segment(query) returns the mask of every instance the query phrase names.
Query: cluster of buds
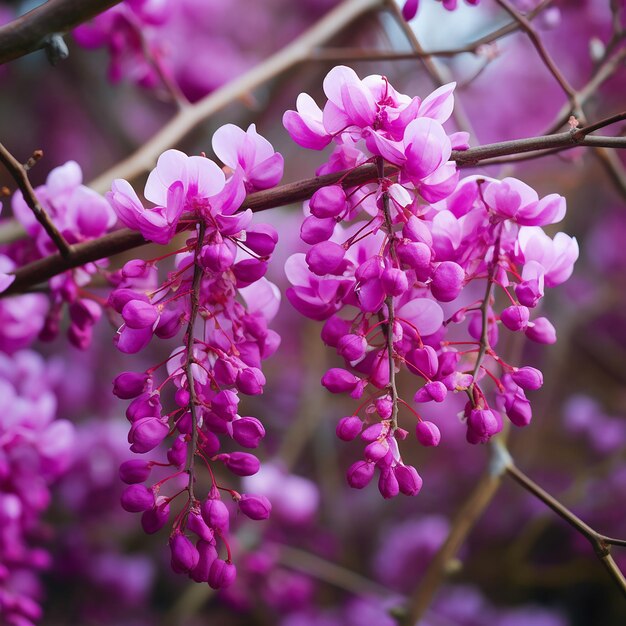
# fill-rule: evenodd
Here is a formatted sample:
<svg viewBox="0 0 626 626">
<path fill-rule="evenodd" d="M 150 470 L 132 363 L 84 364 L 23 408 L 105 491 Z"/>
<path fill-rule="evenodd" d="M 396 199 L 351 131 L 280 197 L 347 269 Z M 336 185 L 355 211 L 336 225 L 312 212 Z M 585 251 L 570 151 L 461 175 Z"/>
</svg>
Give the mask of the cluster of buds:
<svg viewBox="0 0 626 626">
<path fill-rule="evenodd" d="M 112 292 L 108 302 L 122 322 L 117 335 L 117 348 L 128 354 L 140 351 L 156 336 L 161 339 L 173 338 L 183 330 L 183 343 L 174 348 L 167 360 L 143 372 L 123 372 L 114 381 L 114 395 L 131 401 L 125 414 L 131 423 L 128 439 L 134 453 L 147 454 L 168 440 L 167 462 L 133 459 L 120 466 L 121 479 L 128 484 L 121 501 L 127 511 L 142 512 L 142 526 L 147 533 L 159 531 L 169 520 L 171 503 L 183 493 L 187 498 L 172 522 L 170 539 L 173 570 L 222 589 L 232 583 L 236 572 L 227 538 L 230 513 L 220 494 L 227 493 L 244 515 L 255 520 L 267 519 L 272 508 L 266 497 L 239 493 L 220 484 L 215 467 L 218 463 L 237 476 L 251 476 L 259 470 L 259 459 L 247 451 L 222 452 L 222 438 L 230 439 L 246 449 L 256 449 L 266 432 L 258 418 L 239 415 L 240 394 L 261 395 L 265 381 L 260 364 L 277 350 L 281 338 L 267 326 L 278 310 L 279 290 L 263 276 L 277 241 L 277 232 L 268 225 L 252 224 L 252 211 L 237 212 L 249 191 L 273 187 L 282 177 L 282 158 L 251 126 L 247 132 L 228 124 L 217 131 L 212 141 L 217 156 L 230 168 L 228 179 L 216 164 L 205 157 L 189 157 L 173 149 L 164 153 L 146 182 L 145 196 L 157 205 L 146 209 L 126 181 L 116 180 L 109 198 L 121 220 L 155 242 L 168 243 L 177 231 L 192 223 L 195 231 L 180 250 L 151 261 L 131 260 L 122 268 L 119 287 Z M 156 262 L 175 254 L 175 268 L 157 288 L 146 288 Z M 195 497 L 197 464 L 204 463 L 212 481 L 206 498 Z M 165 388 L 173 391 L 174 410 L 164 410 L 160 399 Z M 167 475 L 150 480 L 154 468 Z M 219 558 L 220 541 L 226 549 L 225 558 Z"/>
<path fill-rule="evenodd" d="M 534 368 L 509 366 L 495 351 L 500 324 L 543 344 L 555 341 L 554 329 L 544 316 L 531 319 L 530 312 L 543 296 L 544 287 L 558 285 L 568 278 L 579 251 L 575 240 L 560 232 L 551 240 L 540 227 L 560 221 L 565 213 L 565 199 L 555 194 L 539 199 L 537 193 L 519 180 L 508 178 L 502 181 L 473 176 L 460 181 L 456 165 L 450 160 L 452 149 L 467 149 L 466 133 L 447 134 L 442 126 L 453 110 L 453 84 L 443 86 L 423 101 L 397 93 L 383 76 L 369 76 L 362 80 L 348 67 L 336 67 L 325 77 L 324 90 L 328 100 L 322 111 L 306 93 L 298 96 L 298 110 L 285 113 L 284 124 L 296 143 L 318 150 L 333 141 L 336 147 L 319 174 L 355 168 L 366 163 L 376 163 L 377 177 L 371 182 L 349 189 L 339 184 L 319 189 L 307 203 L 300 237 L 311 247 L 306 254 L 296 254 L 287 261 L 286 274 L 292 285 L 286 295 L 296 309 L 308 317 L 325 322 L 321 337 L 345 362 L 345 367 L 329 369 L 321 381 L 329 391 L 363 399 L 357 411 L 339 421 L 336 434 L 345 441 L 361 437 L 365 444 L 364 458 L 348 469 L 348 482 L 357 489 L 366 486 L 379 468 L 378 488 L 384 497 L 417 494 L 423 484 L 416 470 L 402 461 L 398 443 L 409 435 L 398 423 L 399 407 L 404 407 L 416 418 L 415 435 L 423 446 L 437 446 L 441 437 L 439 428 L 398 395 L 395 375 L 404 368 L 421 381 L 413 403 L 443 402 L 449 392 L 466 392 L 468 400 L 463 417 L 469 443 L 486 442 L 502 428 L 502 411 L 518 427 L 528 423 L 532 413 L 524 391 L 542 385 L 542 374 Z M 498 312 L 495 306 L 495 287 L 501 290 L 510 305 Z M 493 381 L 496 393 L 490 401 L 485 380 Z"/>
</svg>

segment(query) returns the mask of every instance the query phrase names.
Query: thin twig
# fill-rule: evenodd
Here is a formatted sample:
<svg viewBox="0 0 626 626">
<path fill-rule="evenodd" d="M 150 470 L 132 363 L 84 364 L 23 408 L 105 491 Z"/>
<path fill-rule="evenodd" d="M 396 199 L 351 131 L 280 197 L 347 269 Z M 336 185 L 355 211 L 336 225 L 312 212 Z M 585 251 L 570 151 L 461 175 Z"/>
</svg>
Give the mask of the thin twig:
<svg viewBox="0 0 626 626">
<path fill-rule="evenodd" d="M 0 64 L 7 62 L 47 46 L 51 36 L 67 32 L 79 25 L 120 2 L 120 0 L 48 0 L 47 2 L 9 23 L 0 27 Z"/>
<path fill-rule="evenodd" d="M 71 252 L 71 248 L 63 236 L 58 230 L 44 209 L 39 202 L 29 180 L 26 168 L 8 151 L 4 145 L 0 143 L 0 160 L 4 165 L 17 184 L 22 193 L 24 200 L 31 210 L 38 221 L 52 240 L 63 257 L 68 257 Z"/>
<path fill-rule="evenodd" d="M 616 539 L 600 534 L 575 515 L 574 513 L 545 491 L 512 463 L 506 467 L 507 473 L 521 486 L 543 502 L 578 532 L 590 542 L 596 554 L 626 598 L 626 580 L 622 572 L 617 566 L 610 553 L 611 545 L 626 546 L 626 540 Z"/>
<path fill-rule="evenodd" d="M 189 395 L 189 408 L 191 416 L 192 428 L 186 468 L 188 475 L 188 490 L 190 507 L 194 505 L 195 501 L 194 492 L 194 465 L 198 438 L 197 397 L 193 373 L 194 357 L 193 353 L 194 341 L 194 329 L 199 307 L 199 293 L 203 271 L 199 259 L 204 241 L 206 224 L 202 219 L 198 225 L 197 239 L 194 252 L 194 267 L 190 297 L 191 303 L 188 323 L 185 336 L 186 350 L 185 375 L 187 380 Z"/>
</svg>

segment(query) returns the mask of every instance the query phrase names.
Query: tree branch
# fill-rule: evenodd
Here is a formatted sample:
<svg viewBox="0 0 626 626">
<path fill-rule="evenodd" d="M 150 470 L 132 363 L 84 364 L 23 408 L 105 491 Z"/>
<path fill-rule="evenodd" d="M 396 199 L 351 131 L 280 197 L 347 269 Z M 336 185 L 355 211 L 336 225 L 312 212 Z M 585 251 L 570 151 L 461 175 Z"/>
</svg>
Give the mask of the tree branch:
<svg viewBox="0 0 626 626">
<path fill-rule="evenodd" d="M 51 36 L 64 33 L 120 2 L 120 0 L 49 0 L 42 5 L 0 28 L 0 64 L 10 61 L 47 46 L 51 43 Z"/>
<path fill-rule="evenodd" d="M 0 160 L 4 165 L 17 184 L 22 193 L 24 199 L 36 218 L 59 250 L 61 256 L 66 258 L 70 255 L 71 249 L 69 245 L 63 236 L 57 229 L 46 212 L 37 199 L 36 195 L 28 177 L 27 168 L 21 163 L 8 151 L 4 145 L 0 143 Z"/>
</svg>

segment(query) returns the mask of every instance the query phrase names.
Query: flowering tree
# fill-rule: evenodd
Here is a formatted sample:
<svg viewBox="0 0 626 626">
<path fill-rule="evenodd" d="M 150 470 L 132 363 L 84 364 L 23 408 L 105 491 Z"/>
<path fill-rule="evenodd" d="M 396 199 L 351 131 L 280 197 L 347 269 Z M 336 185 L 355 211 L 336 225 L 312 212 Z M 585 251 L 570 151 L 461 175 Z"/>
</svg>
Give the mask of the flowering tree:
<svg viewBox="0 0 626 626">
<path fill-rule="evenodd" d="M 0 59 L 7 63 L 43 47 L 53 68 L 35 54 L 5 65 L 6 112 L 0 159 L 5 167 L 4 212 L 0 228 L 0 620 L 13 626 L 54 623 L 133 624 L 429 625 L 622 623 L 626 534 L 620 499 L 624 492 L 623 289 L 626 180 L 623 131 L 626 37 L 624 8 L 616 0 L 455 2 L 374 0 L 239 1 L 236 5 L 196 0 L 50 1 L 20 17 L 2 5 Z M 74 604 L 63 598 L 69 585 L 83 590 Z M 54 95 L 42 105 L 32 96 L 47 89 Z"/>
</svg>

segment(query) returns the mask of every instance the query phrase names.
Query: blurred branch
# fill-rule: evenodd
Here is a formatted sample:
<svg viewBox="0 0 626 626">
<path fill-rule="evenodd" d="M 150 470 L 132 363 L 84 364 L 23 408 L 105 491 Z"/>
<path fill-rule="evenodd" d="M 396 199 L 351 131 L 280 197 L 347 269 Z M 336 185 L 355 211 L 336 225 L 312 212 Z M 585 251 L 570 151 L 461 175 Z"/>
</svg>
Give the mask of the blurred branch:
<svg viewBox="0 0 626 626">
<path fill-rule="evenodd" d="M 55 244 L 59 251 L 61 256 L 67 258 L 71 252 L 71 248 L 63 236 L 57 229 L 46 212 L 37 199 L 36 195 L 29 180 L 27 171 L 32 167 L 40 157 L 34 155 L 41 153 L 38 151 L 27 161 L 26 166 L 21 163 L 8 151 L 4 145 L 0 143 L 0 160 L 17 184 L 22 193 L 24 199 L 26 203 L 32 211 L 35 217 Z"/>
<path fill-rule="evenodd" d="M 600 534 L 580 519 L 570 510 L 549 494 L 533 481 L 512 463 L 506 467 L 507 473 L 521 486 L 543 502 L 590 542 L 596 554 L 626 598 L 626 579 L 610 554 L 611 545 L 626 546 L 626 540 L 613 538 Z"/>
<path fill-rule="evenodd" d="M 69 269 L 132 249 L 148 243 L 140 233 L 125 228 L 96 239 L 74 245 L 66 257 L 56 254 L 35 261 L 16 270 L 14 283 L 0 297 L 13 295 Z M 452 151 L 451 158 L 460 167 L 476 166 L 489 158 L 557 148 L 562 150 L 578 146 L 596 146 L 601 145 L 626 148 L 626 137 L 586 136 L 584 128 L 552 135 L 501 142 L 476 147 L 463 151 Z M 298 181 L 248 195 L 241 207 L 245 209 L 249 208 L 256 212 L 290 204 L 308 199 L 316 190 L 328 185 L 340 183 L 346 188 L 377 180 L 377 170 L 374 164 L 366 164 L 353 169 Z M 397 168 L 393 166 L 386 166 L 386 175 L 392 175 Z M 187 223 L 180 230 L 191 227 Z"/>
<path fill-rule="evenodd" d="M 120 2 L 120 0 L 49 0 L 42 5 L 0 28 L 0 64 L 13 60 L 34 51 L 51 45 L 52 37 L 67 32 L 77 26 Z"/>
<path fill-rule="evenodd" d="M 151 169 L 162 152 L 173 146 L 207 118 L 271 79 L 309 58 L 314 50 L 337 34 L 360 16 L 382 5 L 383 0 L 346 0 L 329 12 L 312 27 L 287 46 L 241 76 L 231 81 L 196 103 L 181 110 L 149 141 L 127 158 L 112 167 L 90 183 L 91 187 L 100 192 L 107 190 L 114 179 L 121 178 L 132 180 Z"/>
</svg>

